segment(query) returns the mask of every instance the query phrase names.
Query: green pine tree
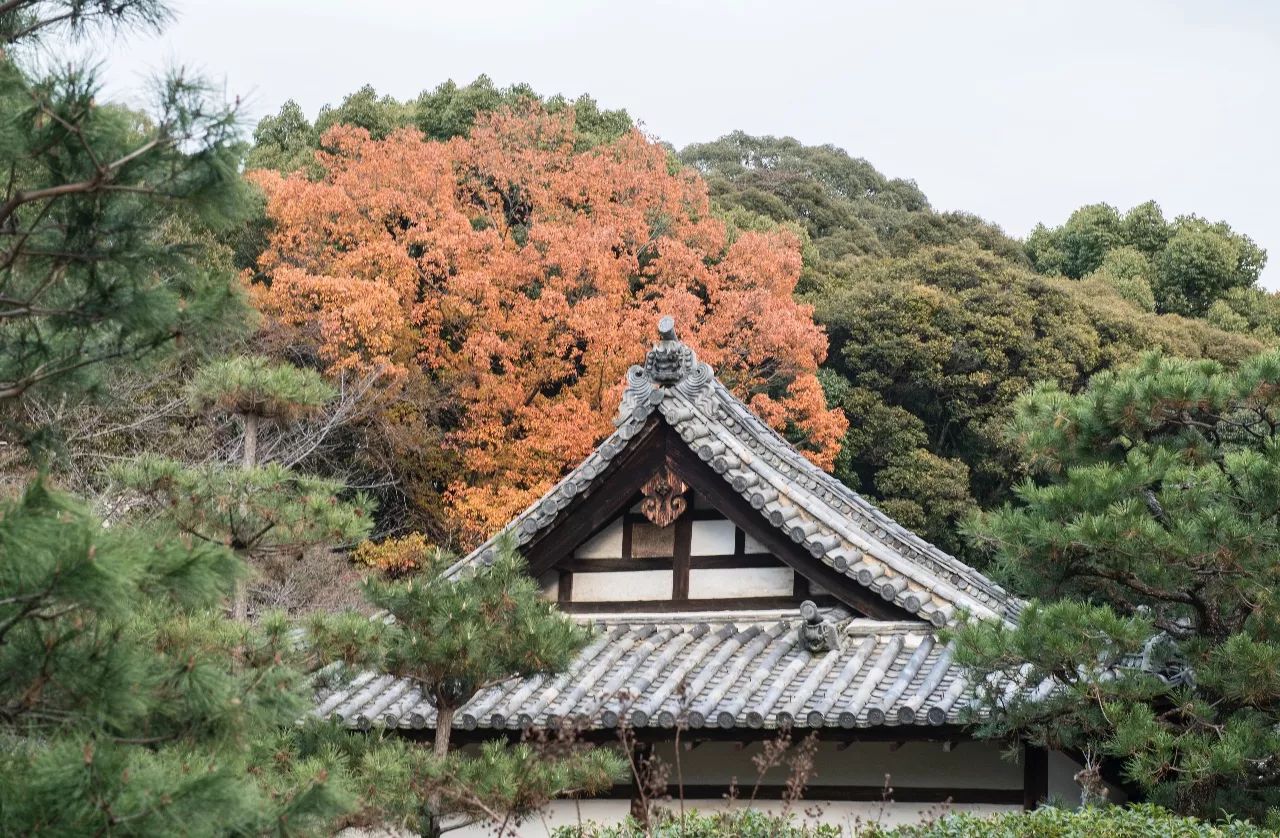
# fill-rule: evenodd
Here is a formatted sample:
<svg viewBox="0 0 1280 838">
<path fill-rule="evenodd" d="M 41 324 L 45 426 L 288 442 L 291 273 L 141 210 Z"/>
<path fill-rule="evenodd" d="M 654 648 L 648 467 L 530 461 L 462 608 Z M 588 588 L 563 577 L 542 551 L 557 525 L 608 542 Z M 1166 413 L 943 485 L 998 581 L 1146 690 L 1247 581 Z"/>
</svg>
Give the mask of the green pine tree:
<svg viewBox="0 0 1280 838">
<path fill-rule="evenodd" d="M 242 291 L 231 273 L 199 258 L 212 233 L 242 219 L 249 207 L 248 192 L 237 171 L 243 151 L 235 110 L 213 101 L 202 82 L 176 72 L 157 82 L 152 105 L 144 114 L 101 100 L 94 66 L 45 60 L 42 38 L 73 39 L 116 30 L 156 27 L 168 18 L 167 6 L 156 0 L 121 0 L 111 3 L 80 0 L 16 0 L 0 4 L 0 168 L 5 174 L 0 199 L 0 400 L 15 397 L 36 386 L 57 381 L 59 387 L 89 383 L 104 361 L 137 358 L 183 338 L 194 340 L 248 322 Z"/>
<path fill-rule="evenodd" d="M 191 403 L 198 410 L 237 418 L 243 427 L 242 462 L 246 469 L 258 465 L 258 442 L 260 426 L 265 422 L 285 424 L 294 422 L 317 411 L 336 393 L 319 373 L 257 356 L 245 356 L 225 359 L 200 367 L 188 388 Z"/>
<path fill-rule="evenodd" d="M 171 460 L 162 465 L 149 457 L 121 473 L 126 483 L 163 500 L 181 530 L 203 537 L 221 539 L 251 563 L 266 549 L 300 551 L 319 544 L 352 542 L 367 535 L 371 524 L 369 499 L 360 496 L 351 503 L 336 503 L 340 484 L 297 476 L 279 465 L 259 467 L 258 447 L 260 427 L 265 423 L 289 424 L 321 409 L 334 395 L 334 389 L 316 372 L 257 356 L 227 358 L 202 366 L 188 386 L 189 399 L 197 410 L 236 418 L 241 424 L 241 473 L 218 465 L 186 470 Z M 234 619 L 247 618 L 247 590 L 242 580 L 236 587 L 231 608 Z M 235 509 L 222 509 L 225 503 L 236 503 Z M 182 471 L 179 480 L 171 476 Z"/>
<path fill-rule="evenodd" d="M 145 454 L 114 472 L 123 484 L 151 501 L 138 517 L 159 519 L 189 539 L 227 547 L 246 562 L 250 571 L 269 551 L 296 553 L 313 546 L 354 542 L 367 535 L 371 527 L 371 504 L 362 494 L 345 501 L 338 498 L 344 487 L 337 482 L 299 474 L 276 463 L 250 467 L 209 464 L 190 466 L 165 457 Z M 232 617 L 242 622 L 247 616 L 247 596 L 243 585 L 237 584 L 232 600 Z"/>
<path fill-rule="evenodd" d="M 425 835 L 438 835 L 441 829 L 481 820 L 509 825 L 519 822 L 555 797 L 570 793 L 594 793 L 609 788 L 626 767 L 620 757 L 609 749 L 576 747 L 559 743 L 548 751 L 526 743 L 510 747 L 495 741 L 474 755 L 450 750 L 452 724 L 458 710 L 480 691 L 512 677 L 564 670 L 589 639 L 590 633 L 570 620 L 545 599 L 511 542 L 504 542 L 493 562 L 448 580 L 440 577 L 450 560 L 440 551 L 431 551 L 421 559 L 422 574 L 404 581 L 367 580 L 366 593 L 370 602 L 393 617 L 381 640 L 381 665 L 386 671 L 418 681 L 438 712 L 431 755 L 416 757 L 411 784 L 422 789 L 427 801 L 419 823 Z M 369 644 L 330 643 L 330 653 L 337 658 L 350 649 L 362 664 L 370 664 Z"/>
<path fill-rule="evenodd" d="M 0 822 L 6 835 L 128 835 L 325 834 L 333 818 L 356 803 L 324 755 L 301 756 L 272 746 L 310 707 L 312 661 L 300 651 L 288 624 L 275 618 L 256 626 L 227 622 L 216 610 L 243 566 L 229 550 L 203 541 L 176 538 L 166 529 L 102 525 L 78 502 L 36 483 L 19 499 L 0 507 Z"/>
<path fill-rule="evenodd" d="M 1040 599 L 1027 607 L 1016 629 L 989 623 L 968 624 L 959 634 L 959 659 L 972 668 L 993 716 L 982 726 L 989 735 L 1025 735 L 1035 742 L 1122 762 L 1126 776 L 1156 801 L 1186 813 L 1217 816 L 1224 812 L 1260 818 L 1280 805 L 1280 447 L 1280 353 L 1269 353 L 1229 371 L 1217 364 L 1147 355 L 1138 366 L 1096 376 L 1078 396 L 1043 387 L 1021 400 L 1011 431 L 1036 476 L 1017 490 L 1018 503 L 978 517 L 972 535 L 995 556 L 997 569 L 1014 590 Z M 1047 678 L 1059 685 L 1052 691 L 1036 691 Z"/>
<path fill-rule="evenodd" d="M 328 835 L 336 816 L 361 803 L 343 785 L 344 766 L 329 753 L 299 747 L 314 726 L 296 727 L 312 703 L 312 672 L 320 663 L 277 616 L 253 624 L 228 622 L 219 610 L 245 565 L 225 544 L 163 525 L 97 520 L 84 504 L 36 481 L 19 497 L 0 504 L 0 832 L 27 835 Z M 233 112 L 206 99 L 201 84 L 173 75 L 158 86 L 160 101 L 150 117 L 99 101 L 93 72 L 80 66 L 44 74 L 40 36 L 64 38 L 163 23 L 167 7 L 153 0 L 16 0 L 0 4 L 0 157 L 7 175 L 0 210 L 0 406 L 9 416 L 37 386 L 93 394 L 94 372 L 112 363 L 131 365 L 184 337 L 191 344 L 246 320 L 234 275 L 200 258 L 208 232 L 237 215 L 244 191 L 237 174 L 240 150 Z M 329 629 L 356 635 L 350 619 Z"/>
</svg>

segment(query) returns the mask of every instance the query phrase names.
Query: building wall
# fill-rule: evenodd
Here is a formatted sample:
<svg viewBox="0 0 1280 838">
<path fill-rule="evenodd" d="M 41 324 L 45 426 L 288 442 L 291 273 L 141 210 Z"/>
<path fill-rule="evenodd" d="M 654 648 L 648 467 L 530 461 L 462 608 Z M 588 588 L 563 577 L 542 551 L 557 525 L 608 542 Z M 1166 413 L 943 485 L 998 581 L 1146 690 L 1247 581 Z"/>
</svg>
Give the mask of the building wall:
<svg viewBox="0 0 1280 838">
<path fill-rule="evenodd" d="M 834 801 L 808 794 L 789 808 L 780 800 L 756 799 L 753 807 L 777 813 L 789 811 L 800 821 L 841 825 L 849 835 L 870 823 L 893 825 L 923 822 L 953 811 L 987 815 L 1020 810 L 1021 804 L 896 802 L 893 798 L 899 789 L 1022 789 L 1022 765 L 1005 759 L 998 744 L 964 741 L 945 751 L 941 743 L 914 742 L 895 747 L 889 742 L 866 742 L 839 751 L 835 743 L 821 743 L 815 755 L 815 773 L 809 784 L 889 788 L 882 800 L 860 801 Z M 758 774 L 751 760 L 763 751 L 760 742 L 740 747 L 733 743 L 706 742 L 689 751 L 682 748 L 679 770 L 686 785 L 721 783 L 727 787 L 737 777 L 738 800 L 729 800 L 722 796 L 685 799 L 685 810 L 711 811 L 746 807 Z M 590 821 L 616 823 L 628 816 L 630 799 L 556 800 L 546 812 L 519 826 L 518 835 L 538 838 L 549 835 L 554 828 Z M 1050 754 L 1050 792 L 1069 802 L 1079 797 L 1071 777 L 1080 767 L 1063 754 Z M 669 744 L 656 747 L 656 753 L 670 768 L 670 783 L 676 783 L 675 747 Z M 765 772 L 760 784 L 781 785 L 787 779 L 786 767 Z M 470 838 L 494 834 L 491 827 L 480 825 L 449 833 Z M 660 805 L 679 811 L 679 797 Z"/>
</svg>

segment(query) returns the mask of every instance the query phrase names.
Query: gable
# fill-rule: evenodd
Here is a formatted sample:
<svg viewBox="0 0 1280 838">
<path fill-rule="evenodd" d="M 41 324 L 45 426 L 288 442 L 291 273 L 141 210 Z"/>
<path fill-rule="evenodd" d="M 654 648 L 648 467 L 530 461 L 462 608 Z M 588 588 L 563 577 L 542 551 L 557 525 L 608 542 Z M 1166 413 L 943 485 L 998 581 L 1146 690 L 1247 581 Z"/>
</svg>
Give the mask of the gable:
<svg viewBox="0 0 1280 838">
<path fill-rule="evenodd" d="M 821 605 L 836 605 L 837 598 L 772 554 L 765 545 L 727 517 L 705 496 L 690 488 L 665 467 L 660 468 L 624 511 L 561 558 L 541 576 L 545 594 L 565 610 L 578 613 L 603 612 L 796 608 L 809 598 Z M 657 503 L 650 488 L 657 483 L 675 490 L 663 493 L 668 503 Z"/>
<path fill-rule="evenodd" d="M 857 612 L 882 619 L 922 618 L 938 626 L 952 624 L 961 612 L 1007 620 L 1015 618 L 1021 603 L 976 571 L 908 531 L 864 499 L 807 460 L 733 396 L 675 335 L 669 318 L 663 318 L 661 339 L 647 355 L 645 365 L 632 367 L 613 434 L 564 479 L 499 534 L 448 570 L 449 575 L 464 572 L 467 566 L 491 560 L 499 536 L 513 536 L 539 578 L 564 562 L 575 562 L 574 552 L 611 526 L 632 507 L 648 481 L 665 468 L 737 528 L 767 549 L 767 555 Z M 676 579 L 681 575 L 673 545 L 672 600 L 677 599 Z"/>
</svg>

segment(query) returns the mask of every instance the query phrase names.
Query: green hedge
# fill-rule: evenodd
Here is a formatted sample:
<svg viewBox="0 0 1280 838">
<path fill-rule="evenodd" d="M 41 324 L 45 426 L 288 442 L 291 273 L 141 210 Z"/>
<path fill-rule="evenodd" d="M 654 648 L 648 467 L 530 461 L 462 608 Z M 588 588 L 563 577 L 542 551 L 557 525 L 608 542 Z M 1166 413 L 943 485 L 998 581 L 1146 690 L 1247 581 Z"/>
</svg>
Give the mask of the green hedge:
<svg viewBox="0 0 1280 838">
<path fill-rule="evenodd" d="M 1238 821 L 1213 823 L 1177 816 L 1154 805 L 1069 810 L 1046 807 L 1031 813 L 1013 813 L 990 817 L 951 813 L 928 824 L 895 827 L 863 826 L 856 838 L 1259 838 L 1275 836 L 1279 833 Z M 721 813 L 688 813 L 682 823 L 678 818 L 665 821 L 649 832 L 630 819 L 620 825 L 606 826 L 597 824 L 563 827 L 555 831 L 555 838 L 764 838 L 837 838 L 850 835 L 839 825 L 807 827 L 792 818 L 778 818 L 757 811 L 745 810 Z"/>
<path fill-rule="evenodd" d="M 839 826 L 806 827 L 790 817 L 782 818 L 771 816 L 755 810 L 743 809 L 735 811 L 712 813 L 687 812 L 682 822 L 677 815 L 656 825 L 652 831 L 648 831 L 631 818 L 618 825 L 602 825 L 594 823 L 561 827 L 554 832 L 554 838 L 672 838 L 771 838 L 839 838 L 843 833 Z"/>
<path fill-rule="evenodd" d="M 1178 816 L 1156 806 L 1136 805 L 1073 810 L 1047 807 L 1028 813 L 1014 813 L 988 818 L 962 814 L 949 815 L 932 824 L 891 828 L 871 828 L 858 838 L 1258 838 L 1275 836 L 1276 832 L 1239 821 L 1229 821 L 1214 823 Z"/>
</svg>

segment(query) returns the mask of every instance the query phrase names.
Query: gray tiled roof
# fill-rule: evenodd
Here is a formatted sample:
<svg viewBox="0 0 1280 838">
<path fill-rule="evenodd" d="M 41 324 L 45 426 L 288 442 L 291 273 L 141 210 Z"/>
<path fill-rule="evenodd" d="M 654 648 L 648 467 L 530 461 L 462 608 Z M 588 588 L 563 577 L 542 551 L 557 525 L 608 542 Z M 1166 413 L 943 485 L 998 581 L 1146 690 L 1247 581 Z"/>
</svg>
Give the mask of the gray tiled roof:
<svg viewBox="0 0 1280 838">
<path fill-rule="evenodd" d="M 838 610 L 827 615 L 838 623 L 843 639 L 840 650 L 810 653 L 801 640 L 799 614 L 781 613 L 670 615 L 616 615 L 596 620 L 597 635 L 563 674 L 511 679 L 479 693 L 458 712 L 454 726 L 465 729 L 514 730 L 572 720 L 593 729 L 615 728 L 622 722 L 637 728 L 673 728 L 681 718 L 691 728 L 860 728 L 903 725 L 924 726 L 959 723 L 971 692 L 950 652 L 924 623 L 853 620 Z M 338 719 L 349 727 L 433 728 L 435 709 L 410 679 L 366 673 L 321 692 L 315 715 Z"/>
<path fill-rule="evenodd" d="M 491 561 L 498 537 L 511 532 L 521 546 L 552 525 L 574 499 L 593 490 L 612 459 L 624 452 L 655 411 L 718 473 L 770 523 L 807 549 L 814 558 L 936 626 L 952 625 L 961 609 L 980 617 L 1015 620 L 1022 603 L 982 574 L 910 532 L 852 490 L 805 458 L 726 389 L 706 363 L 698 363 L 692 351 L 676 339 L 668 324 L 668 338 L 656 343 L 644 364 L 631 367 L 613 434 L 544 496 L 516 518 L 500 533 L 447 570 L 448 577 L 461 572 L 469 565 Z"/>
</svg>

